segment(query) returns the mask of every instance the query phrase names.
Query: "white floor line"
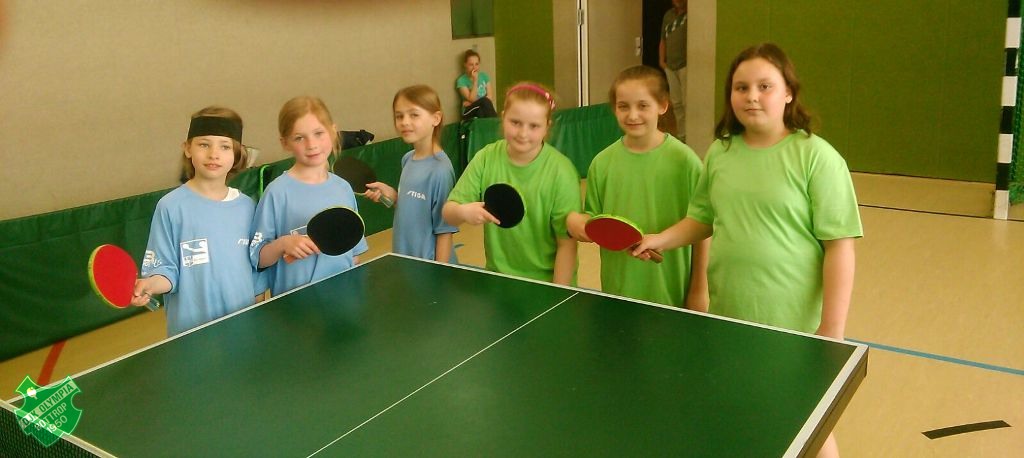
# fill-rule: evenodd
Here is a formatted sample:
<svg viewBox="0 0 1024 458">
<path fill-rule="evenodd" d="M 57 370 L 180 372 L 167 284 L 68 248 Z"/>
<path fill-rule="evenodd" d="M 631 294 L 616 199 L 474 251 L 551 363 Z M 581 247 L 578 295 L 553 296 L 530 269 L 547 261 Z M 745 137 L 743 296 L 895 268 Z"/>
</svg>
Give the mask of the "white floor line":
<svg viewBox="0 0 1024 458">
<path fill-rule="evenodd" d="M 306 457 L 309 458 L 319 453 L 345 437 L 404 401 L 461 366 L 531 323 L 567 301 L 579 294 L 577 292 L 566 298 L 525 323 L 516 328 L 500 338 L 467 358 L 446 371 L 384 409 L 324 446 Z"/>
</svg>

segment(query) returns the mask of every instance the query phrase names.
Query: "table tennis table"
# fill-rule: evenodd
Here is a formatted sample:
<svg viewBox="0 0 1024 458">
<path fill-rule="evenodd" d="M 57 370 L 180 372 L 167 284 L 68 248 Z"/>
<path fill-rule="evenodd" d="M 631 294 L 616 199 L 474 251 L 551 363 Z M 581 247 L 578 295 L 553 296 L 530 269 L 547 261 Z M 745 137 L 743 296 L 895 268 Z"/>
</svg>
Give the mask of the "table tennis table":
<svg viewBox="0 0 1024 458">
<path fill-rule="evenodd" d="M 866 373 L 867 348 L 863 346 L 562 286 L 388 254 L 332 277 L 269 300 L 71 377 L 81 389 L 72 402 L 83 411 L 76 430 L 46 449 L 18 428 L 13 410 L 22 398 L 1 402 L 0 448 L 13 456 L 467 456 L 800 456 L 814 453 L 831 430 Z"/>
</svg>

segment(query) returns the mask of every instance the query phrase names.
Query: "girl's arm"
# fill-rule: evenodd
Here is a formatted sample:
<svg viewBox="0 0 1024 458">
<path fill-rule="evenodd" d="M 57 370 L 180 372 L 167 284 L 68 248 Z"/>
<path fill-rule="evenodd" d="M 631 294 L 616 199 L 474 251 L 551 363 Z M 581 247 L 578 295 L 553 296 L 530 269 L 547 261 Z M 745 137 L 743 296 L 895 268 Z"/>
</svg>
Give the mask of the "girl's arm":
<svg viewBox="0 0 1024 458">
<path fill-rule="evenodd" d="M 575 240 L 570 238 L 557 238 L 557 244 L 552 282 L 554 283 L 569 286 L 575 273 L 577 254 L 577 245 Z"/>
<path fill-rule="evenodd" d="M 708 313 L 709 305 L 709 295 L 707 273 L 707 269 L 710 246 L 710 237 L 694 244 L 693 245 L 690 270 L 690 282 L 686 300 L 685 307 L 691 310 Z"/>
<path fill-rule="evenodd" d="M 450 262 L 450 258 L 452 247 L 453 237 L 452 233 L 435 234 L 435 261 L 447 263 Z"/>
<path fill-rule="evenodd" d="M 259 254 L 259 268 L 263 268 L 271 266 L 279 260 L 286 254 L 296 259 L 302 259 L 320 252 L 313 241 L 306 236 L 289 234 L 280 237 L 262 247 Z"/>
<path fill-rule="evenodd" d="M 586 224 L 590 219 L 589 215 L 585 213 L 576 212 L 572 212 L 567 216 L 566 223 L 568 232 L 570 236 L 579 241 L 584 242 L 592 242 L 586 234 L 585 228 Z"/>
<path fill-rule="evenodd" d="M 631 251 L 633 256 L 646 260 L 650 259 L 649 255 L 643 252 L 650 249 L 658 251 L 666 250 L 694 244 L 709 237 L 713 234 L 713 227 L 687 217 L 660 233 L 648 235 Z"/>
<path fill-rule="evenodd" d="M 478 225 L 490 222 L 497 224 L 499 220 L 483 208 L 483 202 L 470 202 L 463 205 L 453 201 L 447 201 L 442 209 L 442 218 L 449 224 L 453 226 L 458 226 L 464 223 Z"/>
<path fill-rule="evenodd" d="M 820 325 L 815 334 L 840 339 L 844 339 L 845 326 L 849 308 L 854 280 L 855 264 L 855 247 L 853 238 L 844 238 L 823 241 L 824 250 L 823 271 L 823 302 Z"/>
<path fill-rule="evenodd" d="M 464 87 L 459 87 L 458 90 L 463 100 L 463 106 L 470 106 L 475 99 L 475 95 L 468 88 Z"/>
</svg>

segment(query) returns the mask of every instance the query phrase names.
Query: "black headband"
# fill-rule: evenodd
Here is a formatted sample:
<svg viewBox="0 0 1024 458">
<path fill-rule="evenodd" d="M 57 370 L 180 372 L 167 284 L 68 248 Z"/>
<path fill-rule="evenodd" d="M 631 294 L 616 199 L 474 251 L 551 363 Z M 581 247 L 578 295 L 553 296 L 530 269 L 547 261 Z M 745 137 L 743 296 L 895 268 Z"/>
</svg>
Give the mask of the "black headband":
<svg viewBox="0 0 1024 458">
<path fill-rule="evenodd" d="M 189 139 L 199 136 L 218 136 L 229 137 L 241 143 L 242 131 L 242 124 L 229 118 L 213 116 L 200 116 L 192 119 L 190 125 L 187 137 Z"/>
</svg>

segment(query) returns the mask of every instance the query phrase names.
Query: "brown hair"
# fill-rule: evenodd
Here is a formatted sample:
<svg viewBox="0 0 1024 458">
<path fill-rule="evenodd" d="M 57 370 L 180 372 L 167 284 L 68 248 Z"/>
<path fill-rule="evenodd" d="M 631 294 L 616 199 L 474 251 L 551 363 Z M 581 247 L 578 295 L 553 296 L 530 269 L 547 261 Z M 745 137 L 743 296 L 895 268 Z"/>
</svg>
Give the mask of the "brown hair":
<svg viewBox="0 0 1024 458">
<path fill-rule="evenodd" d="M 480 60 L 480 54 L 476 51 L 472 49 L 468 49 L 464 52 L 462 62 L 465 63 L 471 57 L 476 57 Z"/>
<path fill-rule="evenodd" d="M 208 106 L 192 114 L 190 119 L 193 119 L 204 116 L 213 117 L 221 117 L 230 119 L 242 126 L 243 122 L 240 116 L 235 111 L 225 107 L 213 105 L 214 106 Z M 248 161 L 248 153 L 244 145 L 237 140 L 232 139 L 234 155 L 234 162 L 228 174 L 229 179 L 243 168 Z M 195 169 L 190 158 L 185 155 L 184 149 L 182 155 L 182 164 L 185 175 L 188 179 L 192 179 L 195 175 Z M 192 138 L 187 138 L 185 148 L 191 145 Z"/>
<path fill-rule="evenodd" d="M 659 69 L 644 65 L 637 65 L 626 69 L 621 72 L 614 81 L 609 91 L 609 99 L 613 108 L 617 101 L 616 90 L 619 85 L 628 81 L 638 81 L 644 83 L 650 93 L 658 103 L 669 104 L 669 87 L 664 75 Z"/>
<path fill-rule="evenodd" d="M 530 101 L 541 105 L 547 108 L 547 120 L 549 124 L 552 122 L 552 113 L 555 107 L 555 96 L 553 92 L 545 86 L 536 82 L 526 81 L 522 81 L 517 83 L 510 87 L 505 96 L 504 100 L 502 118 L 505 111 L 516 101 Z"/>
<path fill-rule="evenodd" d="M 393 99 L 393 111 L 399 99 L 403 98 L 414 105 L 419 107 L 430 113 L 441 113 L 441 122 L 433 128 L 432 139 L 434 143 L 440 144 L 441 138 L 441 132 L 444 121 L 443 112 L 438 94 L 430 86 L 424 85 L 414 85 L 400 89 L 395 95 Z"/>
<path fill-rule="evenodd" d="M 739 122 L 732 108 L 731 100 L 733 79 L 736 70 L 740 64 L 746 61 L 758 58 L 764 59 L 773 65 L 780 71 L 791 94 L 792 101 L 786 105 L 784 112 L 784 123 L 787 129 L 793 132 L 802 128 L 809 136 L 812 131 L 812 118 L 806 108 L 800 103 L 799 94 L 801 86 L 796 74 L 794 65 L 780 48 L 772 43 L 763 43 L 749 47 L 742 51 L 733 61 L 730 67 L 726 81 L 724 91 L 725 109 L 722 117 L 715 127 L 714 134 L 717 139 L 725 140 L 732 136 L 742 134 L 746 128 Z"/>
<path fill-rule="evenodd" d="M 330 113 L 323 101 L 317 97 L 309 96 L 299 96 L 291 99 L 284 104 L 279 112 L 278 125 L 280 137 L 284 139 L 291 134 L 297 121 L 308 114 L 313 114 L 322 125 L 328 130 L 332 143 L 332 156 L 340 154 L 341 150 L 338 133 Z"/>
</svg>

